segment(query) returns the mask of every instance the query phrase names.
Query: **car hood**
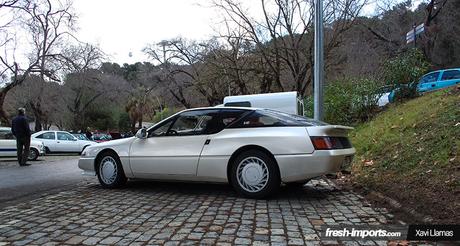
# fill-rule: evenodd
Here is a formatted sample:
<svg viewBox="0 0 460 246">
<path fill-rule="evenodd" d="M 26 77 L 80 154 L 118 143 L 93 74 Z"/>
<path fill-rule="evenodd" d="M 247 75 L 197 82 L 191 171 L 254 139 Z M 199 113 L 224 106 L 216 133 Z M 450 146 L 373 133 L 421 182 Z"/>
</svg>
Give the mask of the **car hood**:
<svg viewBox="0 0 460 246">
<path fill-rule="evenodd" d="M 80 143 L 82 143 L 86 145 L 93 145 L 97 143 L 93 141 L 83 140 L 76 140 Z"/>
<path fill-rule="evenodd" d="M 129 137 L 131 138 L 126 138 L 122 139 L 112 140 L 104 142 L 98 143 L 94 143 L 99 147 L 104 147 L 115 146 L 127 144 L 131 143 L 135 138 L 136 137 Z"/>
</svg>

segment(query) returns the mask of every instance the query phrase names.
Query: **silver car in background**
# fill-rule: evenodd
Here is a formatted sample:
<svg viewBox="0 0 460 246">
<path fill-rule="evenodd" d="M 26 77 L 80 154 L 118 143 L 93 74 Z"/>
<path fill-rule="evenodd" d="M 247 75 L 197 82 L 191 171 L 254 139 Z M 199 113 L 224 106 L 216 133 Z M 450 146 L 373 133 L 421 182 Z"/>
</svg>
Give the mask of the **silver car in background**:
<svg viewBox="0 0 460 246">
<path fill-rule="evenodd" d="M 16 139 L 12 132 L 10 127 L 0 127 L 0 157 L 17 157 L 17 150 Z M 45 155 L 45 147 L 43 142 L 35 140 L 31 140 L 30 144 L 28 160 L 35 161 L 40 156 Z"/>
<path fill-rule="evenodd" d="M 219 108 L 201 108 L 182 111 L 160 122 L 148 129 L 142 129 L 137 132 L 136 137 L 111 141 L 87 147 L 83 152 L 78 164 L 85 174 L 96 175 L 103 187 L 114 188 L 122 185 L 129 179 L 148 179 L 230 183 L 236 191 L 245 196 L 253 198 L 262 198 L 275 193 L 282 183 L 305 183 L 311 178 L 338 171 L 344 162 L 350 162 L 355 151 L 347 137 L 350 127 L 330 125 L 303 117 L 266 109 L 227 107 Z"/>
</svg>

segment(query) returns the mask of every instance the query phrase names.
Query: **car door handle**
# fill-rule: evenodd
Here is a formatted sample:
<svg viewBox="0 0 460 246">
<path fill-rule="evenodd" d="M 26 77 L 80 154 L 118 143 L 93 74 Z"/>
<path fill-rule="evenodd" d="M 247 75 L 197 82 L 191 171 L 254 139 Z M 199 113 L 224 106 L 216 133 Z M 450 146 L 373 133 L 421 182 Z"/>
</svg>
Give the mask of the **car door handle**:
<svg viewBox="0 0 460 246">
<path fill-rule="evenodd" d="M 206 145 L 210 145 L 209 144 L 211 140 L 209 139 L 207 139 L 204 144 Z"/>
<path fill-rule="evenodd" d="M 60 141 L 57 141 L 57 143 L 60 143 Z"/>
</svg>

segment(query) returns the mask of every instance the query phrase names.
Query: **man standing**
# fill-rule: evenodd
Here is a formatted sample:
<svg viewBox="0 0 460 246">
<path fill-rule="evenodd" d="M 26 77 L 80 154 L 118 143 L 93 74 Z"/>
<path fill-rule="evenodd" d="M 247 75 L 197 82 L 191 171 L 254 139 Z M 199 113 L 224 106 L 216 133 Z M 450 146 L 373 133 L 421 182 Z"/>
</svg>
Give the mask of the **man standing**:
<svg viewBox="0 0 460 246">
<path fill-rule="evenodd" d="M 20 166 L 24 166 L 31 165 L 26 163 L 28 159 L 30 143 L 30 139 L 31 133 L 27 119 L 25 116 L 25 108 L 18 108 L 18 115 L 13 119 L 12 124 L 12 134 L 16 137 L 17 145 L 17 155 L 18 161 Z"/>
</svg>

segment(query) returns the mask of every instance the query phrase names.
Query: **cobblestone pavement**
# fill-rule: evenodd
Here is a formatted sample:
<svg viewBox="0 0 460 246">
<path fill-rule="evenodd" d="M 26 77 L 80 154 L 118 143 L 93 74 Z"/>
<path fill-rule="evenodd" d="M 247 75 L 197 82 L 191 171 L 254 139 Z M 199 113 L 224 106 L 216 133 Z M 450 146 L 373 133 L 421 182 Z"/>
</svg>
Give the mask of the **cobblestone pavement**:
<svg viewBox="0 0 460 246">
<path fill-rule="evenodd" d="M 360 245 L 386 245 L 386 242 L 363 241 L 353 241 L 343 242 L 319 240 L 319 226 L 324 225 L 350 224 L 357 225 L 375 225 L 389 223 L 393 217 L 383 209 L 373 208 L 360 196 L 352 192 L 338 189 L 329 181 L 324 179 L 310 181 L 303 190 L 283 188 L 279 195 L 269 200 L 254 200 L 238 197 L 228 185 L 143 182 L 129 182 L 126 188 L 115 190 L 103 189 L 95 183 L 86 184 L 71 190 L 45 196 L 17 206 L 8 207 L 0 211 L 0 245 L 74 245 L 78 244 L 91 245 L 198 245 L 317 245 L 321 244 Z"/>
</svg>

